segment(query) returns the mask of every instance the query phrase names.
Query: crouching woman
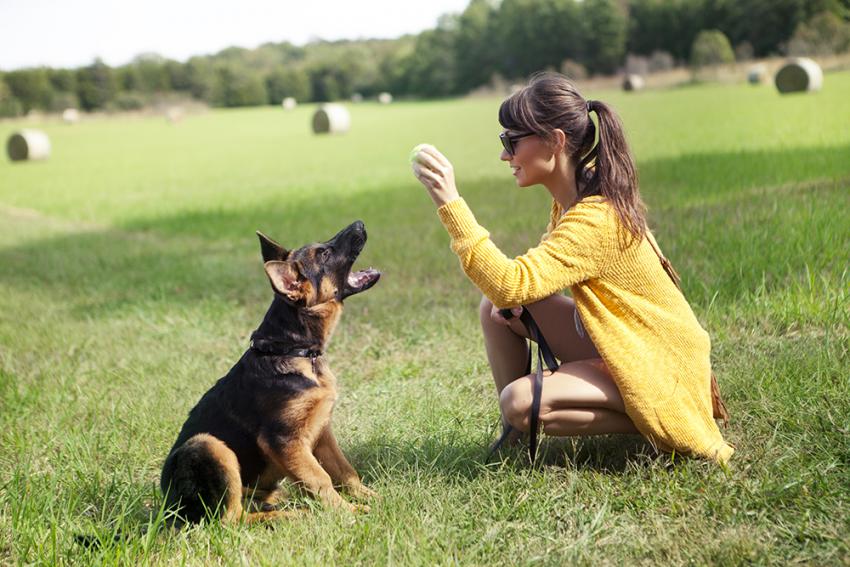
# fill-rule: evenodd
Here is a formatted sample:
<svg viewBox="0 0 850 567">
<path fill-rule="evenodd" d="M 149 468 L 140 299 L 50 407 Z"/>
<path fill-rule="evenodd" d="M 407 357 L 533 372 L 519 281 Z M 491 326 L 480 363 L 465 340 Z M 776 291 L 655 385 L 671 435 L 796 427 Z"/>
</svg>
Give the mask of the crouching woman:
<svg viewBox="0 0 850 567">
<path fill-rule="evenodd" d="M 484 294 L 479 315 L 504 422 L 521 431 L 529 431 L 529 411 L 532 401 L 532 377 L 526 374 L 526 328 L 516 317 L 505 319 L 498 310 L 509 307 L 515 316 L 528 309 L 561 364 L 557 370 L 544 378 L 539 416 L 545 433 L 557 436 L 640 433 L 658 448 L 726 463 L 734 450 L 723 438 L 713 417 L 713 393 L 710 363 L 710 340 L 681 293 L 646 223 L 635 167 L 618 117 L 606 103 L 585 100 L 567 79 L 557 74 L 542 74 L 503 102 L 498 112 L 503 127 L 501 160 L 509 165 L 519 187 L 544 186 L 553 198 L 549 229 L 539 244 L 512 260 L 500 252 L 457 191 L 452 163 L 433 146 L 425 146 L 414 156 L 413 172 L 432 198 L 465 273 Z M 596 112 L 599 126 L 598 131 L 590 115 Z"/>
</svg>

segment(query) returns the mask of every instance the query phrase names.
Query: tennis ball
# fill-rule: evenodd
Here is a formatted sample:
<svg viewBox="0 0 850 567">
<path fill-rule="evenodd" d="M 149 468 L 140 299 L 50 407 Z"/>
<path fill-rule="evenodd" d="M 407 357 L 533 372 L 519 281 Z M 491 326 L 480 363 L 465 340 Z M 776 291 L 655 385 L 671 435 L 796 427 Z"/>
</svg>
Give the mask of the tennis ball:
<svg viewBox="0 0 850 567">
<path fill-rule="evenodd" d="M 431 145 L 422 143 L 416 146 L 412 149 L 409 155 L 409 161 L 412 165 L 416 160 L 418 153 L 427 147 L 431 147 Z"/>
</svg>

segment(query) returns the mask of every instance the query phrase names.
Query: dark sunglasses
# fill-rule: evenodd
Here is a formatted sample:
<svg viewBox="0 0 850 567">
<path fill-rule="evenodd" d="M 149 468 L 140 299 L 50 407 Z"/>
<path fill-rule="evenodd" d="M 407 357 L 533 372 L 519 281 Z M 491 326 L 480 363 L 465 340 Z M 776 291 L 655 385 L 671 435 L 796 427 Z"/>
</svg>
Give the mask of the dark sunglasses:
<svg viewBox="0 0 850 567">
<path fill-rule="evenodd" d="M 507 132 L 502 132 L 498 135 L 503 147 L 509 156 L 514 156 L 515 152 L 515 143 L 520 139 L 535 135 L 534 133 L 529 133 L 514 135 L 508 135 Z"/>
</svg>

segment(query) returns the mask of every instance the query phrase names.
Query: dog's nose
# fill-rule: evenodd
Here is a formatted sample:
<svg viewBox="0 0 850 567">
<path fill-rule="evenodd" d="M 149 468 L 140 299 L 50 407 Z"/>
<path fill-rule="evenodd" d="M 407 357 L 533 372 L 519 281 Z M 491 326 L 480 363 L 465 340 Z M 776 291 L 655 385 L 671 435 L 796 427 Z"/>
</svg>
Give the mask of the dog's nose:
<svg viewBox="0 0 850 567">
<path fill-rule="evenodd" d="M 352 231 L 356 234 L 364 238 L 366 237 L 366 233 L 365 224 L 360 220 L 356 220 L 346 229 Z"/>
</svg>

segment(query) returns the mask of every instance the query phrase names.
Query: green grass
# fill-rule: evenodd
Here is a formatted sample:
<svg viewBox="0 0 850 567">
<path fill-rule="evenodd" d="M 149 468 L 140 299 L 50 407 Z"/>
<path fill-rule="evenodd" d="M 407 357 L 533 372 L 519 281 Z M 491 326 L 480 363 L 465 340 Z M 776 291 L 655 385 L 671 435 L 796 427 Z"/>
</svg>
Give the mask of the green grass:
<svg viewBox="0 0 850 567">
<path fill-rule="evenodd" d="M 478 293 L 462 275 L 428 197 L 408 171 L 407 153 L 417 142 L 434 142 L 454 162 L 460 190 L 505 252 L 518 254 L 537 241 L 548 216 L 548 200 L 542 188 L 517 190 L 499 155 L 496 99 L 353 106 L 353 131 L 341 137 L 313 137 L 308 130 L 311 108 L 214 111 L 173 126 L 159 118 L 99 118 L 70 127 L 53 121 L 42 124 L 54 144 L 48 162 L 0 165 L 0 564 L 548 564 L 850 564 L 850 285 L 847 271 L 850 246 L 850 74 L 827 74 L 823 93 L 781 97 L 769 86 L 703 86 L 628 95 L 616 92 L 589 93 L 613 104 L 624 118 L 658 240 L 681 274 L 695 312 L 712 335 L 714 365 L 734 420 L 725 435 L 738 447 L 728 473 L 704 461 L 652 456 L 638 438 L 545 439 L 542 468 L 529 470 L 519 450 L 502 463 L 486 464 L 485 447 L 494 437 L 498 411 L 477 325 Z M 385 277 L 372 291 L 351 299 L 328 355 L 342 386 L 334 423 L 341 445 L 368 484 L 382 495 L 369 514 L 354 517 L 323 510 L 273 528 L 205 525 L 182 531 L 157 530 L 159 466 L 192 404 L 238 358 L 271 299 L 253 232 L 258 228 L 290 246 L 327 238 L 356 217 L 366 221 L 370 239 L 359 264 L 382 268 Z M 77 533 L 99 535 L 104 545 L 89 551 L 73 541 Z M 1 141 L 28 122 L 0 122 Z M 128 539 L 111 541 L 119 529 Z"/>
</svg>

